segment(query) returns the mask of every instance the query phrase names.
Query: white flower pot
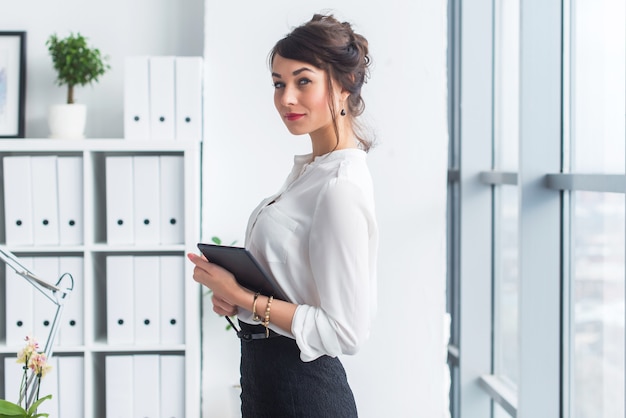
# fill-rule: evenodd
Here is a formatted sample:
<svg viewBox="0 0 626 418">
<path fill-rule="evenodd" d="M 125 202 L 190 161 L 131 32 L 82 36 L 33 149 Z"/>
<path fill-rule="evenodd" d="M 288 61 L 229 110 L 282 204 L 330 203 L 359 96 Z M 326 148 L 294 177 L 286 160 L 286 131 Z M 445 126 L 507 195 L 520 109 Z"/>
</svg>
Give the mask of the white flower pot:
<svg viewBox="0 0 626 418">
<path fill-rule="evenodd" d="M 58 104 L 50 106 L 49 110 L 48 121 L 50 132 L 50 138 L 61 139 L 83 139 L 85 130 L 87 109 L 85 104 Z"/>
</svg>

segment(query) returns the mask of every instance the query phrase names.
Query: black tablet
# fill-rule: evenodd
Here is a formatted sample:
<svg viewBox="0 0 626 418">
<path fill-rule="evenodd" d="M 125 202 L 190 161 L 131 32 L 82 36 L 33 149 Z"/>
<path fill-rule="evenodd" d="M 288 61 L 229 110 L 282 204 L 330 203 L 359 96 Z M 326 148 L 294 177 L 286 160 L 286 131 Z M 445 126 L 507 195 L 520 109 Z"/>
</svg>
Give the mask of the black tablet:
<svg viewBox="0 0 626 418">
<path fill-rule="evenodd" d="M 226 246 L 202 243 L 198 243 L 197 246 L 202 253 L 210 262 L 218 265 L 231 272 L 242 286 L 254 292 L 258 292 L 267 296 L 273 295 L 276 299 L 287 300 L 283 293 L 277 285 L 273 277 L 263 269 L 263 268 L 249 251 L 242 247 Z"/>
</svg>

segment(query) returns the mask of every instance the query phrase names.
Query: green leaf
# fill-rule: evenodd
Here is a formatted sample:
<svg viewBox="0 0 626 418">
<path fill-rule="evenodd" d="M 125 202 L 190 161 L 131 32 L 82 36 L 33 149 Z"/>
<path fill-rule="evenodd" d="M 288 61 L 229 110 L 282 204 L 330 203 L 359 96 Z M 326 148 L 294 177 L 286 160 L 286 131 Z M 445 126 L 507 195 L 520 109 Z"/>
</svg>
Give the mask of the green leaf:
<svg viewBox="0 0 626 418">
<path fill-rule="evenodd" d="M 27 412 L 20 406 L 15 404 L 15 403 L 4 400 L 0 400 L 0 418 L 17 417 L 27 417 Z"/>
<path fill-rule="evenodd" d="M 48 395 L 39 399 L 31 405 L 28 411 L 29 416 L 37 417 L 40 416 L 48 416 L 48 414 L 43 414 L 33 415 L 36 411 L 41 403 L 45 401 L 45 400 L 52 399 L 52 395 Z"/>
<path fill-rule="evenodd" d="M 57 72 L 56 84 L 60 86 L 67 85 L 68 87 L 77 85 L 82 86 L 98 81 L 99 77 L 106 73 L 111 68 L 108 62 L 109 56 L 102 56 L 99 50 L 95 48 L 91 48 L 87 46 L 86 38 L 78 33 L 75 35 L 72 33 L 67 37 L 61 40 L 54 34 L 50 36 L 46 42 L 50 56 L 52 57 L 53 67 Z"/>
<path fill-rule="evenodd" d="M 211 239 L 212 242 L 218 245 L 222 245 L 223 241 L 218 237 L 217 236 L 213 236 Z M 231 242 L 230 246 L 234 246 L 237 242 L 237 240 L 235 240 Z"/>
</svg>

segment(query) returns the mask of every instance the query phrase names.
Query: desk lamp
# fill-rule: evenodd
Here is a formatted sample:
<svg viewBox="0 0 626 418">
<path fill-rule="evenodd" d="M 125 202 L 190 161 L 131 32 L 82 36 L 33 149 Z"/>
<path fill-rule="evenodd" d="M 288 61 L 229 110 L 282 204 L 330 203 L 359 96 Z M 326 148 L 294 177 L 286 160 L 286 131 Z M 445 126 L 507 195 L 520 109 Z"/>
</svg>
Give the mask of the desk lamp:
<svg viewBox="0 0 626 418">
<path fill-rule="evenodd" d="M 52 357 L 52 348 L 58 329 L 65 302 L 67 298 L 73 289 L 74 285 L 73 277 L 68 273 L 64 273 L 54 285 L 41 278 L 23 265 L 15 255 L 3 247 L 0 247 L 0 260 L 13 269 L 17 274 L 25 279 L 49 300 L 56 305 L 56 312 L 45 343 L 44 352 L 47 358 Z M 29 386 L 35 376 L 32 372 L 28 379 Z M 29 404 L 32 403 L 32 398 L 37 391 L 33 390 L 30 396 Z M 21 399 L 25 395 L 20 392 Z"/>
</svg>

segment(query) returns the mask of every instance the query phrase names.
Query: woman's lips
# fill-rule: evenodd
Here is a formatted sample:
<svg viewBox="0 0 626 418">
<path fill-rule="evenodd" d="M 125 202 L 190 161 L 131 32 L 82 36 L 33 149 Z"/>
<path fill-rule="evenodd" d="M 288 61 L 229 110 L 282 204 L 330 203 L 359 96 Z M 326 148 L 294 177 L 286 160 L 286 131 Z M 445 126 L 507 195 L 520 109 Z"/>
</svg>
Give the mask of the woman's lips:
<svg viewBox="0 0 626 418">
<path fill-rule="evenodd" d="M 299 119 L 303 117 L 305 115 L 303 114 L 291 113 L 287 113 L 285 116 L 285 118 L 289 121 L 294 121 Z"/>
</svg>

